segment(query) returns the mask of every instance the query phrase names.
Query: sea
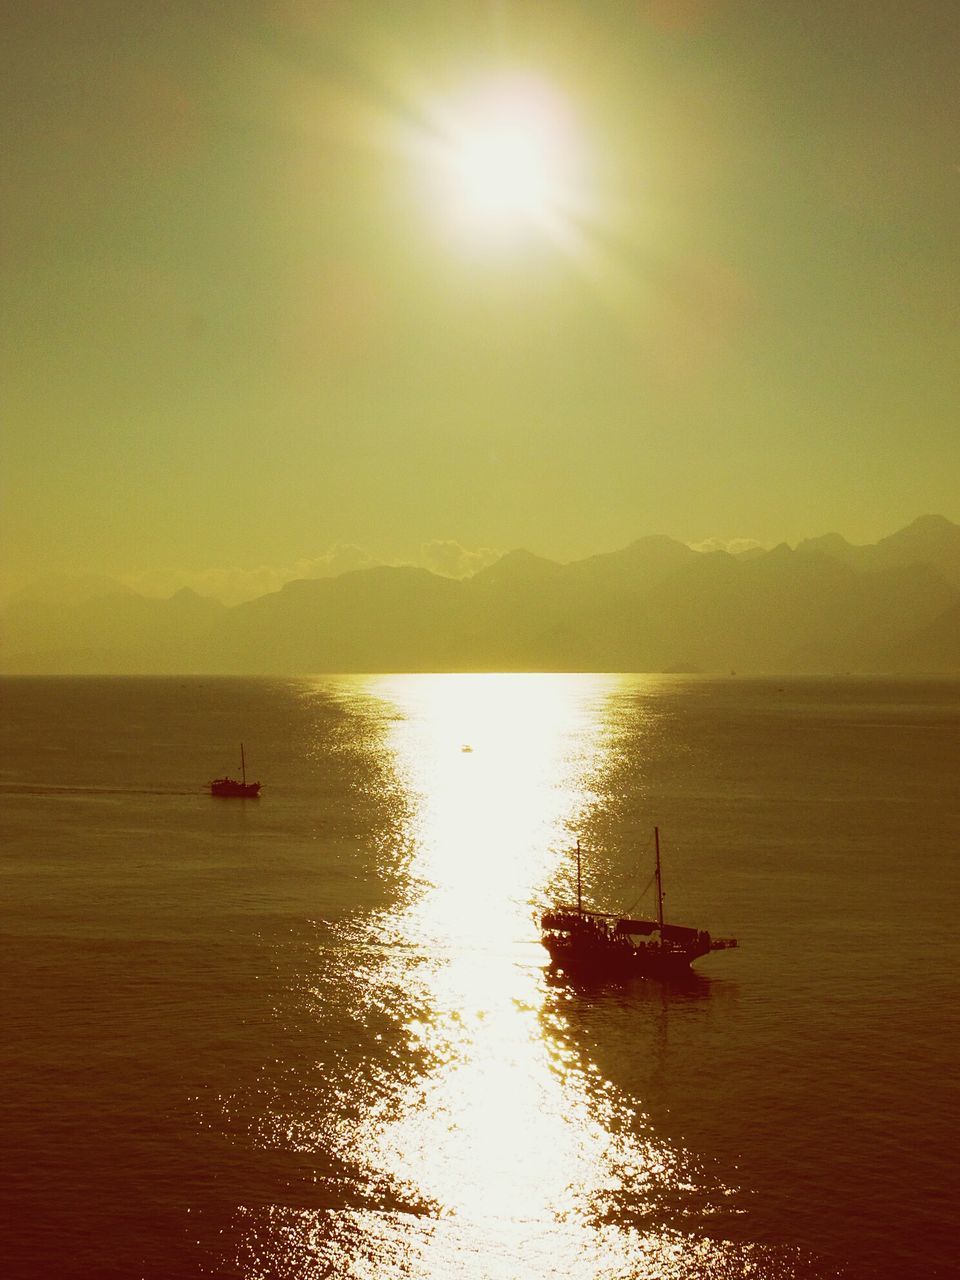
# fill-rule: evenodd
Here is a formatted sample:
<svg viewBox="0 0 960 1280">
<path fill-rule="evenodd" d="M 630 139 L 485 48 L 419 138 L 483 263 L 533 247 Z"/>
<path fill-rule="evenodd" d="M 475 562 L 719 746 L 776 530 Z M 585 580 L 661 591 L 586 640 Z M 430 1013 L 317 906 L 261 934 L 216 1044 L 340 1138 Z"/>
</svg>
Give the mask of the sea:
<svg viewBox="0 0 960 1280">
<path fill-rule="evenodd" d="M 959 1276 L 960 1088 L 960 680 L 882 678 L 778 679 L 665 675 L 421 674 L 290 678 L 11 678 L 0 680 L 0 957 L 3 1276 L 407 1280 L 710 1280 L 714 1278 L 883 1280 Z M 622 913 L 655 915 L 654 828 L 660 828 L 666 918 L 740 941 L 697 962 L 688 981 L 575 984 L 550 969 L 536 920 L 548 905 L 575 900 L 578 839 L 585 904 Z M 208 781 L 239 770 L 241 741 L 258 800 L 212 798 Z"/>
</svg>

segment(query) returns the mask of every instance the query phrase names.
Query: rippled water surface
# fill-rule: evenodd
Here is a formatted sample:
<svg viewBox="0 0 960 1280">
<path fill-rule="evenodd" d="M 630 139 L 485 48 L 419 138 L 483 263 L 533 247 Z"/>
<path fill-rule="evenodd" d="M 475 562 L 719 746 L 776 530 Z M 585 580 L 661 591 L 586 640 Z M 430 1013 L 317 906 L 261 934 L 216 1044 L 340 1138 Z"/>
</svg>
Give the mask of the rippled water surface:
<svg viewBox="0 0 960 1280">
<path fill-rule="evenodd" d="M 676 677 L 421 675 L 283 680 L 3 680 L 0 752 L 3 1015 L 0 1103 L 6 1161 L 4 1275 L 520 1280 L 954 1276 L 958 1121 L 960 682 L 755 681 Z M 575 891 L 574 842 L 584 845 L 584 896 L 596 907 L 651 913 L 652 826 L 662 829 L 667 918 L 739 937 L 741 949 L 704 957 L 688 983 L 574 987 L 547 969 L 533 915 Z M 214 800 L 203 784 L 238 765 L 240 738 L 264 791 L 259 801 Z"/>
</svg>

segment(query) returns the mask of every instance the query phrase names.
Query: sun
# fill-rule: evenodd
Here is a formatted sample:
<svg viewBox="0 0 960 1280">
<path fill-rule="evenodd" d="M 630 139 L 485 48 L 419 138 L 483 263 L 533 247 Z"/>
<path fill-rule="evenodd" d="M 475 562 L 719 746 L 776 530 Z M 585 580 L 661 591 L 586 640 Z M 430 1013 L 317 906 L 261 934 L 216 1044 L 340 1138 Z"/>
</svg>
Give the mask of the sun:
<svg viewBox="0 0 960 1280">
<path fill-rule="evenodd" d="M 567 112 L 557 94 L 541 81 L 529 78 L 512 78 L 489 83 L 449 108 L 443 121 L 440 150 L 441 168 L 449 200 L 456 215 L 468 224 L 504 229 L 547 226 L 561 215 L 570 185 L 573 147 Z"/>
<path fill-rule="evenodd" d="M 504 124 L 493 124 L 463 139 L 455 159 L 456 174 L 462 196 L 471 208 L 490 216 L 536 215 L 548 205 L 551 195 L 551 177 L 536 133 L 523 130 L 512 134 Z"/>
</svg>

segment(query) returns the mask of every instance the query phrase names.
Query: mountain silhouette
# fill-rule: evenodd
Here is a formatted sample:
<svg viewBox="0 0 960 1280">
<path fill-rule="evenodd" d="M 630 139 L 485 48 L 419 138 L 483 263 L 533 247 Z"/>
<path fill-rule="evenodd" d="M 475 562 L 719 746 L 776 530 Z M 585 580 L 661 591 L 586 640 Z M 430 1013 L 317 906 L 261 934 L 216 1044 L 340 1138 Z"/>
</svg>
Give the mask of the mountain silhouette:
<svg viewBox="0 0 960 1280">
<path fill-rule="evenodd" d="M 823 554 L 864 571 L 871 571 L 923 564 L 932 565 L 953 585 L 960 587 L 960 527 L 939 515 L 926 515 L 920 517 L 904 528 L 871 545 L 855 546 L 836 533 L 799 543 L 797 551 L 804 554 Z"/>
<path fill-rule="evenodd" d="M 960 527 L 940 516 L 925 516 L 875 544 L 856 547 L 837 533 L 747 554 L 697 550 L 664 536 L 645 537 L 620 550 L 562 564 L 516 549 L 466 580 L 450 579 L 413 566 L 358 569 L 333 578 L 297 580 L 272 593 L 230 608 L 185 589 L 166 601 L 111 589 L 93 597 L 81 592 L 59 603 L 24 592 L 0 613 L 0 667 L 6 673 L 276 673 L 463 670 L 681 670 L 792 673 L 869 672 L 960 672 Z"/>
</svg>

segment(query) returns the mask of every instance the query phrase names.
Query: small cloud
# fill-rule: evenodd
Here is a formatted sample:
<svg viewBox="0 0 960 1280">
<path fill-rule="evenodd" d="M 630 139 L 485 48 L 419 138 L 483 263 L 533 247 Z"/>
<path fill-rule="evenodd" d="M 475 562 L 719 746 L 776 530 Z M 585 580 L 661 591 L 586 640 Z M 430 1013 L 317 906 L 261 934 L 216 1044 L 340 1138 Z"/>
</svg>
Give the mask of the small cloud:
<svg viewBox="0 0 960 1280">
<path fill-rule="evenodd" d="M 473 575 L 500 558 L 501 552 L 488 548 L 468 549 L 455 540 L 433 540 L 421 545 L 420 552 L 421 561 L 424 567 L 439 575 L 455 578 L 463 578 Z"/>
<path fill-rule="evenodd" d="M 735 538 L 727 539 L 716 537 L 712 537 L 699 542 L 688 544 L 692 550 L 705 553 L 719 551 L 724 551 L 732 555 L 738 555 L 748 551 L 763 550 L 762 544 L 752 538 Z"/>
</svg>

